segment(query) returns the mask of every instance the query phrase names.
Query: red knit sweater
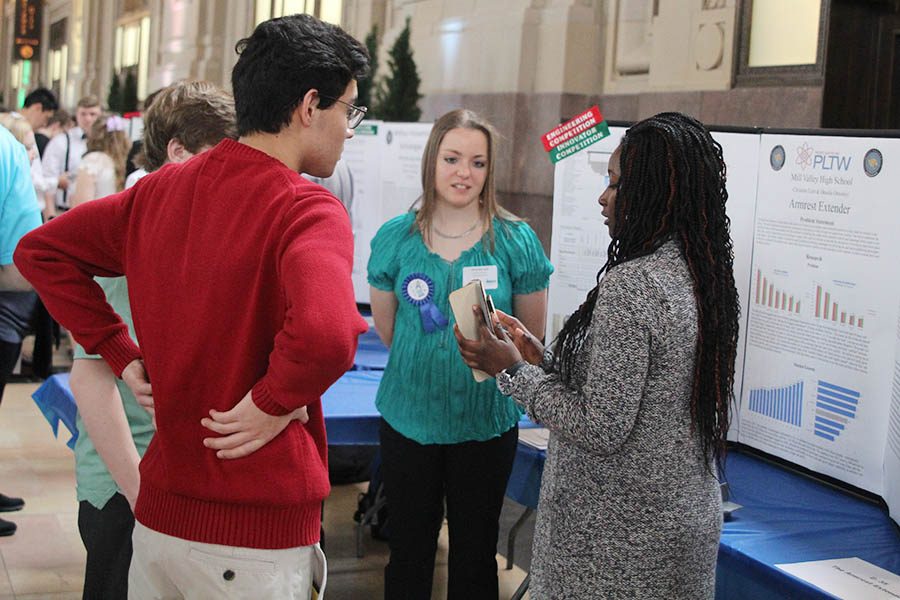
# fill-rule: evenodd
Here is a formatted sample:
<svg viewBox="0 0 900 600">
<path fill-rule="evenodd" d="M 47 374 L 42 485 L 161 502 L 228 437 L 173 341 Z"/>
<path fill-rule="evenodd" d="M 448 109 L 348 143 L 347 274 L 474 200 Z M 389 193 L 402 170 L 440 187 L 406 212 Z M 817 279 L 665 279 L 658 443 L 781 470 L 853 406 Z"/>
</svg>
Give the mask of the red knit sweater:
<svg viewBox="0 0 900 600">
<path fill-rule="evenodd" d="M 158 430 L 141 463 L 141 487 L 134 516 L 147 527 L 169 535 L 200 542 L 259 548 L 285 548 L 312 544 L 319 540 L 321 503 L 329 491 L 325 434 L 320 395 L 352 365 L 358 336 L 367 327 L 356 310 L 351 280 L 352 234 L 346 210 L 328 191 L 303 179 L 280 162 L 248 146 L 228 140 L 184 164 L 167 166 L 123 193 L 82 205 L 46 224 L 21 240 L 14 262 L 38 292 L 54 317 L 90 352 L 100 353 L 118 376 L 132 359 L 143 357 L 152 383 Z M 223 460 L 202 445 L 203 438 L 217 435 L 200 425 L 211 409 L 230 410 L 251 388 L 254 403 L 265 412 L 279 415 L 307 405 L 310 419 L 306 426 L 294 421 L 265 447 L 243 459 Z M 126 275 L 139 351 L 92 277 Z"/>
</svg>

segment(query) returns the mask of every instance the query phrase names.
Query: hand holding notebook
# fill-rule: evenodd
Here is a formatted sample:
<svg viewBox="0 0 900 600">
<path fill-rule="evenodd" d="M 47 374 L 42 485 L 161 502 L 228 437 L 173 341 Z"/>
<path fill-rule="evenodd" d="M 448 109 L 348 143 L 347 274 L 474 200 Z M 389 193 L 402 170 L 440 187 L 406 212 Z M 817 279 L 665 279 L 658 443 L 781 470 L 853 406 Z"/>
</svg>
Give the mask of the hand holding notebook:
<svg viewBox="0 0 900 600">
<path fill-rule="evenodd" d="M 489 296 L 485 294 L 482 283 L 479 279 L 475 279 L 466 285 L 456 290 L 449 295 L 449 301 L 460 332 L 465 338 L 475 340 L 480 339 L 480 326 L 484 323 L 487 327 L 492 328 L 491 317 L 493 304 Z M 481 382 L 490 378 L 489 374 L 477 369 L 472 369 L 473 376 L 477 382 Z M 483 320 L 472 310 L 472 306 L 480 306 Z"/>
</svg>

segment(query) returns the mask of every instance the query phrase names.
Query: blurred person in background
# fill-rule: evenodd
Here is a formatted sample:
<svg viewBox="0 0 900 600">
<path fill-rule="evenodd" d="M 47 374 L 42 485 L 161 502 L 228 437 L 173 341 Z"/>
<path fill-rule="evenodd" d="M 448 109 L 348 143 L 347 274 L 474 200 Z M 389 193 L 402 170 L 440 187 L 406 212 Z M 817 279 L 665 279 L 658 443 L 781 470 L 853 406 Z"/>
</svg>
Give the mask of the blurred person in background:
<svg viewBox="0 0 900 600">
<path fill-rule="evenodd" d="M 56 191 L 46 194 L 46 217 L 51 218 L 57 214 L 66 211 L 70 207 L 69 198 L 74 191 L 74 177 L 82 157 L 86 151 L 86 137 L 93 124 L 102 113 L 99 98 L 91 95 L 80 98 L 76 110 L 76 126 L 71 128 L 63 134 L 56 135 L 46 146 L 43 160 L 44 176 L 56 179 Z"/>
<path fill-rule="evenodd" d="M 125 119 L 117 115 L 102 115 L 91 125 L 86 142 L 86 153 L 81 160 L 76 171 L 75 188 L 69 199 L 70 207 L 73 208 L 81 203 L 110 195 L 123 190 L 125 183 L 125 162 L 132 143 L 127 133 L 128 123 Z"/>
<path fill-rule="evenodd" d="M 143 167 L 143 147 L 144 139 L 142 134 L 142 139 L 135 140 L 129 153 L 126 163 L 126 189 L 134 185 L 138 180 L 149 172 L 148 170 Z M 149 93 L 143 102 L 143 109 L 141 117 L 143 120 L 143 126 L 146 127 L 146 122 L 147 114 L 152 103 L 156 96 L 165 88 L 162 88 Z"/>
<path fill-rule="evenodd" d="M 55 179 L 46 177 L 43 172 L 43 168 L 38 148 L 36 142 L 36 136 L 30 122 L 23 114 L 15 112 L 0 113 L 0 123 L 9 130 L 26 148 L 31 167 L 32 182 L 37 194 L 39 208 L 43 211 L 45 207 L 43 196 L 45 192 L 55 190 Z M 31 106 L 41 106 L 37 104 Z"/>
<path fill-rule="evenodd" d="M 26 96 L 23 102 L 23 108 L 18 111 L 29 123 L 33 131 L 36 132 L 47 125 L 48 121 L 59 107 L 56 97 L 49 89 L 41 87 L 34 90 Z"/>
<path fill-rule="evenodd" d="M 71 115 L 66 111 L 58 108 L 48 120 L 46 125 L 35 130 L 35 136 L 39 152 L 43 159 L 46 148 L 50 140 L 57 135 L 68 131 L 74 124 Z"/>
<path fill-rule="evenodd" d="M 52 364 L 54 345 L 58 347 L 60 339 L 60 329 L 47 311 L 39 297 L 34 312 L 33 326 L 35 337 L 32 357 L 23 356 L 23 367 L 27 367 L 30 360 L 31 374 L 40 378 L 48 378 L 54 369 Z M 42 163 L 45 150 L 50 140 L 58 134 L 67 132 L 74 124 L 71 115 L 63 109 L 57 109 L 44 126 L 34 131 L 35 138 L 41 161 L 39 169 L 32 163 L 32 175 L 44 221 L 56 214 L 55 207 L 51 212 L 47 208 L 47 197 L 56 190 L 58 178 L 45 176 Z"/>
<path fill-rule="evenodd" d="M 20 355 L 23 331 L 34 305 L 35 297 L 26 281 L 22 278 L 13 262 L 13 253 L 21 236 L 42 224 L 30 173 L 30 164 L 24 144 L 16 139 L 5 127 L 0 127 L 0 402 L 7 381 Z M 0 513 L 20 510 L 25 505 L 22 499 L 0 494 Z M 16 530 L 16 524 L 0 518 L 0 536 L 12 535 Z"/>
</svg>

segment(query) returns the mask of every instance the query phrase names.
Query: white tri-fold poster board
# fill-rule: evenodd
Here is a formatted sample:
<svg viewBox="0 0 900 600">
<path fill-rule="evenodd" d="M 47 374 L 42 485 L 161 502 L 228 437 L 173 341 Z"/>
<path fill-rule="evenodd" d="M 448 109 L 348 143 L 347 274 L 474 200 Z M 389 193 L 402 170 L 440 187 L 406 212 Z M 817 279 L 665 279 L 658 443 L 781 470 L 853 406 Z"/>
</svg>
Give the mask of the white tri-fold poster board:
<svg viewBox="0 0 900 600">
<path fill-rule="evenodd" d="M 384 123 L 380 157 L 381 177 L 381 193 L 382 223 L 409 210 L 422 194 L 421 164 L 426 144 L 432 128 L 432 123 Z"/>
<path fill-rule="evenodd" d="M 367 281 L 367 265 L 370 254 L 370 241 L 381 221 L 380 198 L 381 177 L 379 164 L 371 159 L 381 155 L 382 133 L 383 123 L 379 121 L 363 121 L 354 132 L 354 137 L 345 142 L 342 158 L 347 165 L 352 179 L 352 197 L 343 201 L 349 213 L 354 236 L 354 258 L 352 276 L 357 303 L 369 303 L 369 287 Z"/>
</svg>

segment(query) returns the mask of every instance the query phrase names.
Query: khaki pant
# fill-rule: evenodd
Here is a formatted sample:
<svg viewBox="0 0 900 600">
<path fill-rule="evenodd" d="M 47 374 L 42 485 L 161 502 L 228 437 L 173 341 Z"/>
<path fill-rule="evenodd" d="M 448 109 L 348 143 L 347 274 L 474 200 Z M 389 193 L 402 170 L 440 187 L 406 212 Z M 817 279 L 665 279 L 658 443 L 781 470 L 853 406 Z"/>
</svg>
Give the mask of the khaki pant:
<svg viewBox="0 0 900 600">
<path fill-rule="evenodd" d="M 194 542 L 162 534 L 136 522 L 133 535 L 133 556 L 129 573 L 129 600 L 192 600 L 221 599 L 323 600 L 327 576 L 327 564 L 324 554 L 318 544 L 311 546 L 273 550 L 236 547 Z"/>
</svg>

